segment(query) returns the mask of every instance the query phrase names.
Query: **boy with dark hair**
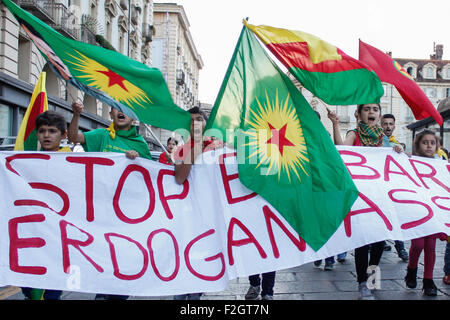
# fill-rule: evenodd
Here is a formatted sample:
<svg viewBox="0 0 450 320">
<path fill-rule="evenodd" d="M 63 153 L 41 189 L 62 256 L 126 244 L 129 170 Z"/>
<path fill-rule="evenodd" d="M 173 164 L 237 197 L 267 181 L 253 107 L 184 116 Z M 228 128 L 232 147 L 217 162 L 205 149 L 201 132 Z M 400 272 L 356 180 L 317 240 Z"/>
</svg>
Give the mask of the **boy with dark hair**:
<svg viewBox="0 0 450 320">
<path fill-rule="evenodd" d="M 401 145 L 394 136 L 393 132 L 395 129 L 395 116 L 391 114 L 384 114 L 381 118 L 381 126 L 385 135 L 385 139 L 387 139 L 389 144 L 392 145 L 396 144 Z M 403 260 L 401 261 L 407 262 L 409 258 L 408 253 L 405 249 L 404 242 L 399 240 L 395 240 L 395 246 L 398 256 Z M 384 250 L 389 251 L 391 250 L 391 246 L 386 243 Z M 403 147 L 402 145 L 403 150 L 405 150 Z"/>
<path fill-rule="evenodd" d="M 188 177 L 195 159 L 204 149 L 208 145 L 208 140 L 204 141 L 202 135 L 205 124 L 208 117 L 199 107 L 194 107 L 188 110 L 191 115 L 191 121 L 190 140 L 187 141 L 183 147 L 179 148 L 176 153 L 175 170 L 175 179 L 178 184 L 183 184 Z M 189 293 L 187 294 L 175 295 L 173 300 L 199 300 L 203 293 Z"/>
<path fill-rule="evenodd" d="M 82 133 L 78 132 L 79 126 L 78 122 L 83 109 L 83 105 L 77 102 L 72 104 L 73 113 L 73 117 L 68 130 L 68 136 L 70 141 L 74 143 L 80 143 L 86 152 L 115 152 L 124 153 L 130 159 L 134 159 L 139 156 L 148 159 L 152 159 L 148 146 L 143 137 L 137 133 L 136 126 L 132 125 L 133 119 L 114 108 L 111 108 L 110 115 L 112 122 L 108 128 L 101 128 Z"/>
<path fill-rule="evenodd" d="M 61 141 L 67 137 L 67 124 L 65 118 L 57 112 L 49 110 L 45 112 L 38 115 L 35 121 L 36 133 L 40 144 L 43 151 L 54 151 L 71 152 L 71 149 L 67 147 L 60 148 Z"/>
<path fill-rule="evenodd" d="M 67 137 L 67 123 L 63 116 L 56 112 L 49 110 L 38 115 L 35 120 L 36 134 L 40 144 L 42 151 L 53 152 L 69 152 L 72 150 L 68 147 L 60 148 L 61 141 Z M 22 292 L 28 300 L 59 300 L 62 293 L 63 292 L 60 290 L 37 289 L 33 288 L 23 287 Z"/>
<path fill-rule="evenodd" d="M 175 176 L 177 184 L 183 184 L 189 175 L 191 168 L 196 157 L 201 154 L 206 147 L 213 141 L 209 139 L 204 140 L 202 135 L 208 116 L 198 107 L 193 107 L 187 111 L 191 114 L 191 121 L 190 138 L 185 145 L 176 152 L 175 159 Z"/>
<path fill-rule="evenodd" d="M 383 114 L 381 118 L 381 127 L 383 128 L 383 132 L 389 141 L 390 143 L 394 143 L 399 144 L 399 143 L 395 138 L 393 135 L 393 131 L 395 130 L 395 119 L 394 115 L 390 114 Z"/>
</svg>

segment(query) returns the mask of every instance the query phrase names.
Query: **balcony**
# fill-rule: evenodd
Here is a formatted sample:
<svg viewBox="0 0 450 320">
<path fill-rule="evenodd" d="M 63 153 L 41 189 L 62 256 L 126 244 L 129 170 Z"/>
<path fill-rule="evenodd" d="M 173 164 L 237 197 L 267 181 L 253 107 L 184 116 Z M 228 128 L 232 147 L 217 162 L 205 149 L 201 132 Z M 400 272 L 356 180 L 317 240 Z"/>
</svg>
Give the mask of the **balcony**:
<svg viewBox="0 0 450 320">
<path fill-rule="evenodd" d="M 54 23 L 49 25 L 64 36 L 77 40 L 80 27 L 77 22 L 77 20 L 73 13 L 68 10 L 66 6 L 60 3 L 55 3 L 53 7 L 53 11 Z"/>
<path fill-rule="evenodd" d="M 22 8 L 28 11 L 63 35 L 74 39 L 78 39 L 79 25 L 76 24 L 77 20 L 73 13 L 70 12 L 64 4 L 58 3 L 54 0 L 19 0 L 18 3 Z"/>
<path fill-rule="evenodd" d="M 180 86 L 184 84 L 185 82 L 185 74 L 183 70 L 179 69 L 177 71 L 176 78 L 176 82 L 178 86 Z"/>
<path fill-rule="evenodd" d="M 148 23 L 144 23 L 143 28 L 142 34 L 144 41 L 146 44 L 152 41 L 153 34 L 154 28 L 153 30 L 153 25 L 149 25 Z"/>
<path fill-rule="evenodd" d="M 41 20 L 47 23 L 49 22 L 53 22 L 53 8 L 55 4 L 54 0 L 41 1 L 43 0 L 19 0 L 18 3 L 22 8 L 28 11 Z"/>
<path fill-rule="evenodd" d="M 81 24 L 80 29 L 80 38 L 79 38 L 82 42 L 94 45 L 97 45 L 96 36 L 94 32 L 88 26 L 84 24 Z"/>
</svg>

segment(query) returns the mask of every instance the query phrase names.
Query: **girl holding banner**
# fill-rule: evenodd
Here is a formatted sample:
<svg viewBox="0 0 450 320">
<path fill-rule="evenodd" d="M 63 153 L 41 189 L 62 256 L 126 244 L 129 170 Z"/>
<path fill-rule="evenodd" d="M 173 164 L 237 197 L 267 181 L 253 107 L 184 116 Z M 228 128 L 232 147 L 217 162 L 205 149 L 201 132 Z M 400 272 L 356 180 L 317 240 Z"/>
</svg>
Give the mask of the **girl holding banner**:
<svg viewBox="0 0 450 320">
<path fill-rule="evenodd" d="M 342 140 L 339 128 L 339 119 L 335 112 L 330 111 L 327 107 L 328 117 L 332 122 L 334 141 L 336 145 L 362 146 L 377 147 L 383 147 L 384 135 L 382 127 L 379 124 L 381 117 L 381 108 L 379 104 L 365 104 L 357 106 L 357 115 L 358 123 L 357 128 L 348 132 L 345 140 Z M 374 296 L 367 285 L 368 276 L 367 271 L 369 266 L 378 266 L 385 246 L 385 240 L 366 245 L 355 249 L 355 263 L 360 299 L 369 300 L 373 300 Z M 399 153 L 404 150 L 398 145 L 394 145 L 394 150 Z M 370 252 L 370 260 L 369 257 L 369 250 Z"/>
<path fill-rule="evenodd" d="M 437 288 L 433 281 L 433 271 L 435 263 L 436 253 L 435 254 L 436 239 L 439 238 L 444 241 L 447 240 L 447 236 L 443 233 L 438 233 L 414 239 L 411 240 L 411 245 L 409 255 L 409 261 L 405 278 L 405 283 L 408 288 L 416 288 L 417 284 L 417 275 L 418 261 L 423 250 L 424 252 L 424 260 L 423 293 L 428 296 L 437 296 Z M 434 158 L 438 147 L 438 141 L 434 132 L 429 130 L 424 130 L 417 135 L 414 141 L 413 150 L 413 155 L 430 158 Z"/>
</svg>

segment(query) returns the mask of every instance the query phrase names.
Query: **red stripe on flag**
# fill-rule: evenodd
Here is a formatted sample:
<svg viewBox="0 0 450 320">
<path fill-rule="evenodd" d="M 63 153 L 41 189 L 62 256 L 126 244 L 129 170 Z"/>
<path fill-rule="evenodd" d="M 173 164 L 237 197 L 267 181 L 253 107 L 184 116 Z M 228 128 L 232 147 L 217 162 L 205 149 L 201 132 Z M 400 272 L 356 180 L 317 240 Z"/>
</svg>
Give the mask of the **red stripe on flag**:
<svg viewBox="0 0 450 320">
<path fill-rule="evenodd" d="M 443 119 L 441 115 L 423 91 L 421 87 L 413 80 L 401 73 L 394 65 L 394 61 L 389 55 L 374 47 L 359 40 L 359 59 L 371 67 L 378 76 L 381 81 L 394 85 L 404 100 L 408 105 L 412 111 L 416 119 L 420 120 L 431 116 L 441 127 L 443 123 Z"/>
<path fill-rule="evenodd" d="M 45 101 L 46 97 L 46 93 L 44 92 L 40 92 L 35 99 L 31 109 L 27 123 L 27 124 L 24 137 L 24 141 L 27 140 L 30 134 L 35 128 L 35 122 L 36 118 L 40 113 L 44 112 Z"/>
<path fill-rule="evenodd" d="M 315 64 L 311 62 L 308 46 L 307 42 L 292 42 L 288 43 L 270 43 L 266 45 L 272 53 L 288 68 L 294 67 L 311 72 L 315 72 L 332 73 L 366 68 L 368 67 L 357 60 L 345 54 L 339 49 L 337 49 L 338 54 L 340 54 L 342 58 L 341 60 L 328 60 Z"/>
</svg>

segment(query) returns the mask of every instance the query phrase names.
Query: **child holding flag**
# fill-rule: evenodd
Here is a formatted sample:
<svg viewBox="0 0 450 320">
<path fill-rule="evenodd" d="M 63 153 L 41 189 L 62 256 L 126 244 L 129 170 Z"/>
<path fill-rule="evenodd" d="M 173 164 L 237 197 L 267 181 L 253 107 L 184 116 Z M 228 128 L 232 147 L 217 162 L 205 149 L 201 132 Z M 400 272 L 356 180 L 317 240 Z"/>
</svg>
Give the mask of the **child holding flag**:
<svg viewBox="0 0 450 320">
<path fill-rule="evenodd" d="M 83 109 L 83 104 L 76 102 L 72 103 L 73 115 L 68 131 L 69 140 L 74 143 L 80 143 L 85 151 L 90 152 L 121 152 L 125 153 L 126 157 L 132 160 L 139 156 L 148 159 L 152 159 L 148 146 L 143 137 L 137 133 L 136 127 L 132 125 L 133 119 L 114 108 L 111 107 L 110 116 L 113 121 L 108 128 L 101 128 L 83 133 L 79 133 L 79 119 Z M 126 300 L 129 296 L 123 295 L 96 294 L 95 300 Z"/>
</svg>

